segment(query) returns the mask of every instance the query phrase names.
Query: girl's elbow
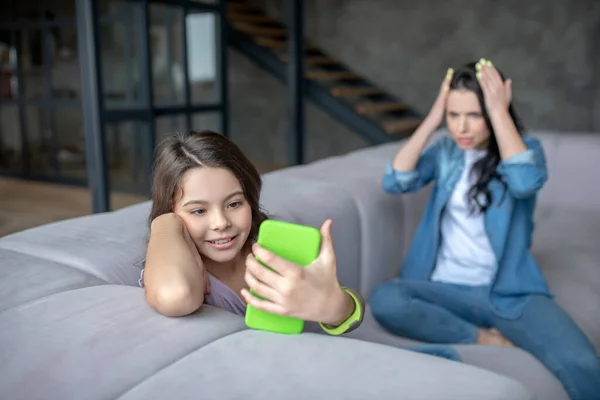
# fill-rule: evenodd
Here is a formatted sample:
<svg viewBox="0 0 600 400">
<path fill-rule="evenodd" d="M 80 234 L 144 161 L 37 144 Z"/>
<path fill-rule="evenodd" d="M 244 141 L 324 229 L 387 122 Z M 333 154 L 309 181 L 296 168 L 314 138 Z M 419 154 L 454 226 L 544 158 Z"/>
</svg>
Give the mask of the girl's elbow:
<svg viewBox="0 0 600 400">
<path fill-rule="evenodd" d="M 188 315 L 193 313 L 199 309 L 204 301 L 202 291 L 193 290 L 189 284 L 183 283 L 162 285 L 153 289 L 146 287 L 146 300 L 152 308 L 161 314 L 170 317 L 179 317 Z"/>
</svg>

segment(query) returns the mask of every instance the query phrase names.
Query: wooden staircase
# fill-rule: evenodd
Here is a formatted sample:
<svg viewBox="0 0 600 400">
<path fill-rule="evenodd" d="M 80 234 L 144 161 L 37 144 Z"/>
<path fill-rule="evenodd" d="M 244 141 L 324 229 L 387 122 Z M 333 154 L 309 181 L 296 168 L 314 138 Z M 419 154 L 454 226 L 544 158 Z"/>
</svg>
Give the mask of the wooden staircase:
<svg viewBox="0 0 600 400">
<path fill-rule="evenodd" d="M 306 96 L 312 101 L 371 143 L 376 144 L 402 139 L 411 134 L 422 121 L 422 116 L 405 102 L 380 88 L 363 76 L 353 71 L 341 62 L 330 56 L 315 45 L 305 40 Z M 241 0 L 227 0 L 228 40 L 229 44 L 250 58 L 254 62 L 285 82 L 287 73 L 287 29 L 282 23 L 266 15 L 259 7 Z"/>
</svg>

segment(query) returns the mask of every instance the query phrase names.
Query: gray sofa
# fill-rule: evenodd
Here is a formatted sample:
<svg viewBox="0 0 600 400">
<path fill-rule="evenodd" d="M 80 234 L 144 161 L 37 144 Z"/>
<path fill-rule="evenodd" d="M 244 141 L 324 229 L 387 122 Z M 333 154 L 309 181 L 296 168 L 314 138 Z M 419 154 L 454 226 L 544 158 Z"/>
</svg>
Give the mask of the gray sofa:
<svg viewBox="0 0 600 400">
<path fill-rule="evenodd" d="M 467 345 L 456 347 L 466 362 L 459 363 L 402 349 L 413 342 L 386 334 L 368 314 L 360 328 L 342 338 L 312 333 L 289 336 L 249 330 L 241 317 L 207 306 L 200 313 L 184 318 L 165 318 L 145 305 L 142 289 L 137 286 L 145 244 L 149 202 L 116 211 L 59 222 L 0 238 L 0 399 L 161 399 L 165 398 L 244 399 L 288 398 L 293 399 L 339 398 L 348 399 L 522 399 L 567 400 L 560 383 L 533 357 L 519 349 Z M 424 206 L 427 191 L 402 197 L 384 194 L 380 185 L 384 164 L 396 153 L 399 143 L 370 148 L 306 165 L 265 174 L 262 204 L 272 217 L 319 227 L 326 218 L 333 218 L 333 233 L 342 284 L 357 288 L 367 297 L 376 284 L 396 274 Z M 600 344 L 600 250 L 594 245 L 600 235 L 600 189 L 592 184 L 599 169 L 600 136 L 542 133 L 537 134 L 542 139 L 548 156 L 550 180 L 540 196 L 534 251 L 557 298 L 599 348 Z M 582 178 L 584 186 L 573 178 Z"/>
</svg>

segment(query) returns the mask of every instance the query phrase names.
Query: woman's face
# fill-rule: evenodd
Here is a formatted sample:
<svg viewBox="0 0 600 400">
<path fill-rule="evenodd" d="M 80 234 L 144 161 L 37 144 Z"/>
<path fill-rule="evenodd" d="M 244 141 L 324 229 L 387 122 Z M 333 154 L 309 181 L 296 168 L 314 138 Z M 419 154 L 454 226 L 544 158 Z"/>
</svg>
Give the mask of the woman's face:
<svg viewBox="0 0 600 400">
<path fill-rule="evenodd" d="M 182 219 L 201 256 L 222 264 L 231 261 L 241 252 L 246 242 L 252 227 L 252 210 L 236 177 L 228 169 L 203 167 L 190 169 L 184 175 L 181 181 L 181 194 L 175 205 L 174 213 Z"/>
<path fill-rule="evenodd" d="M 452 137 L 460 148 L 464 150 L 474 149 L 478 150 L 482 150 L 486 148 L 490 137 L 490 133 L 487 126 L 477 97 L 475 93 L 466 89 L 454 89 L 449 91 L 446 107 L 446 123 Z"/>
</svg>

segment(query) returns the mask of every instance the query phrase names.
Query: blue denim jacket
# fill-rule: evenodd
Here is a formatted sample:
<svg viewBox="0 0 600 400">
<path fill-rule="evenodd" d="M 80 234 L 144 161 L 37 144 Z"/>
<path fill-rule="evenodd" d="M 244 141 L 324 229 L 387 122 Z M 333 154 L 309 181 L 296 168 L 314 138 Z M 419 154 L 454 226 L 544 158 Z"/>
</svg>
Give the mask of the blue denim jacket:
<svg viewBox="0 0 600 400">
<path fill-rule="evenodd" d="M 534 214 L 537 192 L 548 179 L 544 152 L 539 140 L 525 135 L 523 139 L 528 149 L 498 163 L 497 172 L 506 184 L 506 191 L 501 181 L 494 179 L 487 185 L 492 195 L 492 204 L 484 216 L 484 225 L 498 264 L 498 269 L 490 288 L 490 302 L 495 312 L 507 318 L 518 318 L 529 295 L 536 294 L 552 296 L 530 249 L 534 227 Z M 422 153 L 414 170 L 409 172 L 394 171 L 391 161 L 387 166 L 382 184 L 385 191 L 392 194 L 415 192 L 434 180 L 433 191 L 401 270 L 401 278 L 413 280 L 429 280 L 434 268 L 440 240 L 440 224 L 443 211 L 464 169 L 464 153 L 450 137 L 444 136 Z"/>
</svg>

